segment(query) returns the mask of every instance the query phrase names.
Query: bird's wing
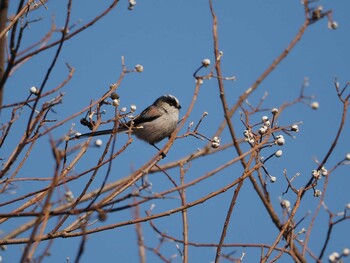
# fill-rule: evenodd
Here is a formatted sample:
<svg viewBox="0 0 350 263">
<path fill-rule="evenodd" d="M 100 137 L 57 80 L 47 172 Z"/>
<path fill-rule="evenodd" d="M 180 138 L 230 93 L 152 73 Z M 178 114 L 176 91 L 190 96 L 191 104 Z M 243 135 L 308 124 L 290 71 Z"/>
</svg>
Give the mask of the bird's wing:
<svg viewBox="0 0 350 263">
<path fill-rule="evenodd" d="M 158 107 L 152 105 L 146 108 L 146 109 L 133 119 L 134 126 L 140 125 L 140 124 L 152 121 L 160 117 L 161 116 L 161 112 L 159 111 Z"/>
</svg>

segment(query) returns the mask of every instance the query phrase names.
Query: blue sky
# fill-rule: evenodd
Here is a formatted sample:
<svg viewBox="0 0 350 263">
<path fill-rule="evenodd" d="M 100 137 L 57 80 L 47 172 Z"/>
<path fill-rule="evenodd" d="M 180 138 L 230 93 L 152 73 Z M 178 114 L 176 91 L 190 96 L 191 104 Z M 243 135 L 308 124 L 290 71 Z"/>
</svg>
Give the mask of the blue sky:
<svg viewBox="0 0 350 263">
<path fill-rule="evenodd" d="M 114 10 L 95 25 L 64 44 L 63 51 L 49 80 L 46 90 L 56 86 L 67 76 L 66 62 L 77 70 L 68 85 L 62 90 L 65 94 L 63 103 L 55 109 L 57 113 L 51 117 L 61 120 L 83 108 L 108 90 L 110 84 L 116 82 L 121 71 L 121 56 L 125 56 L 125 65 L 131 70 L 136 64 L 143 64 L 144 72 L 127 74 L 118 90 L 122 106 L 136 105 L 138 113 L 161 95 L 171 93 L 179 99 L 183 107 L 183 115 L 191 101 L 195 85 L 193 74 L 205 57 L 213 61 L 212 21 L 207 0 L 178 1 L 138 1 L 134 11 L 127 10 L 127 1 L 122 1 Z M 334 138 L 340 122 L 341 106 L 337 98 L 333 83 L 336 75 L 342 87 L 350 79 L 349 16 L 350 3 L 345 0 L 332 1 L 324 0 L 312 6 L 322 5 L 325 10 L 333 9 L 333 18 L 340 25 L 337 30 L 328 30 L 326 18 L 308 27 L 303 38 L 276 70 L 269 75 L 248 100 L 255 105 L 266 91 L 268 95 L 262 108 L 270 109 L 297 98 L 305 77 L 309 78 L 309 85 L 306 89 L 306 95 L 314 95 L 321 107 L 315 111 L 302 103 L 286 110 L 279 119 L 279 125 L 287 125 L 301 121 L 300 130 L 295 140 L 287 136 L 282 158 L 271 160 L 268 166 L 270 172 L 278 178 L 277 183 L 268 185 L 273 203 L 278 207 L 279 198 L 287 185 L 281 172 L 286 168 L 289 176 L 299 172 L 301 176 L 296 184 L 300 187 L 308 181 L 311 171 L 317 167 L 313 159 L 322 160 Z M 236 76 L 236 82 L 224 82 L 228 101 L 232 106 L 237 99 L 260 75 L 287 46 L 297 33 L 304 20 L 303 7 L 299 1 L 213 1 L 218 21 L 219 45 L 224 54 L 222 60 L 222 68 L 224 76 Z M 246 181 L 239 197 L 226 240 L 227 243 L 271 243 L 278 234 L 250 183 Z M 94 262 L 98 259 L 104 262 L 138 262 L 135 231 L 133 225 L 89 236 L 82 262 Z M 233 191 L 231 190 L 189 210 L 189 237 L 192 242 L 217 243 Z M 45 52 L 26 63 L 15 72 L 6 86 L 4 104 L 26 99 L 30 86 L 39 86 L 51 61 L 55 50 Z M 201 127 L 201 132 L 212 137 L 223 118 L 216 79 L 210 79 L 203 84 L 197 103 L 188 121 L 197 121 L 205 110 L 209 113 Z M 28 19 L 42 18 L 25 32 L 23 48 L 37 41 L 50 29 L 52 16 L 60 29 L 64 25 L 66 1 L 48 1 L 46 10 L 42 8 L 29 14 Z M 143 142 L 135 140 L 122 156 L 114 161 L 110 182 L 127 175 L 141 166 L 155 154 L 155 149 Z M 324 201 L 334 213 L 341 211 L 350 200 L 348 188 L 350 182 L 348 165 L 335 170 Z M 44 137 L 22 170 L 21 177 L 50 177 L 54 163 L 49 150 L 48 138 Z M 240 176 L 242 168 L 235 164 L 207 182 L 187 189 L 188 201 L 194 201 L 222 187 Z M 232 148 L 209 158 L 193 162 L 185 180 L 190 181 L 235 157 L 236 153 Z M 82 24 L 90 20 L 108 6 L 100 1 L 88 1 L 76 0 L 73 4 L 71 21 Z M 48 262 L 63 262 L 68 256 L 73 262 L 80 239 L 55 240 Z M 161 164 L 178 159 L 204 146 L 205 142 L 191 138 L 185 138 L 177 141 Z M 350 246 L 350 225 L 348 221 L 337 226 L 326 255 Z M 321 212 L 310 240 L 310 246 L 317 255 L 325 236 L 325 229 L 328 219 L 326 213 Z M 158 228 L 181 239 L 181 215 L 177 214 L 154 221 Z M 338 145 L 329 162 L 329 168 L 341 160 L 349 150 L 348 123 Z M 198 248 L 190 247 L 190 262 L 212 262 L 216 251 L 212 248 Z M 172 187 L 163 174 L 149 175 L 153 193 Z M 235 251 L 238 257 L 246 251 L 245 262 L 257 262 L 261 250 L 257 248 L 232 248 L 223 252 Z M 298 220 L 309 211 L 314 212 L 318 202 L 309 192 L 296 216 Z M 13 127 L 19 131 L 1 149 L 1 156 L 8 156 L 26 124 L 23 120 Z M 5 262 L 16 262 L 23 245 L 15 245 L 0 253 Z M 155 201 L 155 213 L 177 207 L 181 202 L 177 199 Z M 81 171 L 84 166 L 96 161 L 103 149 L 93 148 L 76 170 Z M 146 222 L 143 226 L 147 244 L 154 247 L 157 243 L 157 236 Z M 130 219 L 132 215 L 128 212 L 114 213 L 105 224 L 110 224 Z M 181 261 L 174 243 L 168 241 L 162 251 L 166 257 L 177 253 L 176 263 Z M 5 233 L 26 220 L 20 219 L 4 224 L 0 228 Z M 232 118 L 237 132 L 243 133 L 244 129 L 238 113 Z M 71 126 L 67 124 L 54 131 L 53 136 L 58 138 L 67 132 Z M 35 187 L 27 182 L 16 189 L 18 195 L 25 193 L 27 187 Z M 261 112 L 251 118 L 257 122 L 270 112 Z M 160 262 L 152 253 L 147 253 L 147 262 Z M 70 186 L 73 191 L 79 192 L 84 181 Z M 120 135 L 117 144 L 118 148 L 127 140 L 127 136 Z M 79 123 L 80 116 L 73 121 L 81 132 L 87 132 Z M 101 171 L 101 179 L 94 182 L 92 189 L 99 188 L 104 175 Z M 220 140 L 224 143 L 230 140 L 227 129 Z M 179 182 L 178 171 L 174 169 L 169 172 Z M 2 111 L 2 123 L 8 116 L 10 111 Z M 151 203 L 147 204 L 140 209 L 143 216 Z M 309 216 L 300 227 L 307 227 L 310 220 Z M 25 121 L 27 114 L 25 109 L 20 116 Z M 266 149 L 266 157 L 275 150 Z M 289 257 L 285 257 L 282 262 L 291 262 Z M 293 195 L 288 193 L 286 198 L 293 200 Z M 106 116 L 115 114 L 111 109 Z M 276 211 L 282 216 L 281 208 Z M 203 69 L 203 75 L 209 69 Z"/>
</svg>

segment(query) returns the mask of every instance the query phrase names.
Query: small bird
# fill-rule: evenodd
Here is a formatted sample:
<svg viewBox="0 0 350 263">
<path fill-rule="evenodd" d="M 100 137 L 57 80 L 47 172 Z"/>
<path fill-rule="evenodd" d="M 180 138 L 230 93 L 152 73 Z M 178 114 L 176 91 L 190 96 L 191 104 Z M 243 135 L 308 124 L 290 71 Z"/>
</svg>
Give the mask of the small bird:
<svg viewBox="0 0 350 263">
<path fill-rule="evenodd" d="M 172 95 L 165 95 L 158 98 L 153 104 L 149 106 L 133 119 L 125 123 L 121 123 L 117 129 L 110 129 L 78 135 L 71 139 L 74 139 L 110 134 L 114 132 L 118 133 L 128 131 L 131 129 L 131 133 L 135 135 L 138 138 L 147 142 L 157 149 L 160 150 L 155 144 L 161 141 L 167 137 L 170 137 L 176 128 L 179 120 L 179 110 L 181 109 L 181 105 L 176 97 Z M 161 156 L 165 157 L 164 152 Z"/>
</svg>

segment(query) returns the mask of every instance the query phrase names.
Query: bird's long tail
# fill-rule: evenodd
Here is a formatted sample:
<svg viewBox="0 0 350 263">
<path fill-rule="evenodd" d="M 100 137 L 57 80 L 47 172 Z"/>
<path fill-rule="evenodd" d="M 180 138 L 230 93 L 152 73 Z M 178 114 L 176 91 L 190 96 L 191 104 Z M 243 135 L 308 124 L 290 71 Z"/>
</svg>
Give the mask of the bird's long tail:
<svg viewBox="0 0 350 263">
<path fill-rule="evenodd" d="M 84 138 L 88 137 L 92 137 L 97 136 L 110 134 L 114 132 L 121 132 L 119 131 L 120 130 L 116 131 L 113 129 L 106 129 L 108 130 L 104 130 L 92 132 L 83 134 L 77 135 L 71 138 L 70 139 L 70 140 Z"/>
</svg>

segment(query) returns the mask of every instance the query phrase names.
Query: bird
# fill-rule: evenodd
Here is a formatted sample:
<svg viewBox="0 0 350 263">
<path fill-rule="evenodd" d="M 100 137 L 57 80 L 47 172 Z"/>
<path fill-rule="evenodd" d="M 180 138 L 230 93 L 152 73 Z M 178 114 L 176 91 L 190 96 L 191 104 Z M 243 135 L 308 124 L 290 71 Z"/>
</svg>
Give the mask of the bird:
<svg viewBox="0 0 350 263">
<path fill-rule="evenodd" d="M 179 101 L 175 96 L 168 94 L 159 97 L 149 106 L 138 115 L 128 122 L 120 123 L 117 129 L 109 129 L 98 131 L 77 135 L 70 139 L 77 139 L 96 136 L 129 131 L 138 138 L 148 143 L 160 151 L 160 150 L 155 144 L 168 137 L 169 138 L 176 128 L 179 120 L 179 111 L 181 108 Z M 164 152 L 161 156 L 165 157 Z"/>
</svg>

